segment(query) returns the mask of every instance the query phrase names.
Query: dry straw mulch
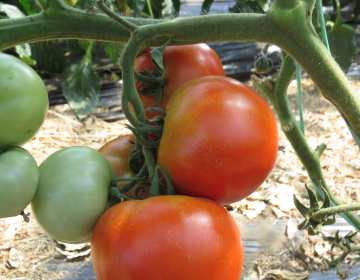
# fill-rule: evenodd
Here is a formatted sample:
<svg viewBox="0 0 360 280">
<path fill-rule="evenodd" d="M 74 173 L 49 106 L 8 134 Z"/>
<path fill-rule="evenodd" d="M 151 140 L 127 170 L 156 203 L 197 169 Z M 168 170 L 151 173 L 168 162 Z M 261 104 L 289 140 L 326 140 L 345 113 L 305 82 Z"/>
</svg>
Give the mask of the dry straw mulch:
<svg viewBox="0 0 360 280">
<path fill-rule="evenodd" d="M 309 80 L 303 80 L 302 85 L 306 137 L 312 149 L 321 143 L 325 143 L 329 146 L 321 158 L 325 176 L 332 192 L 346 203 L 356 202 L 360 200 L 359 184 L 360 168 L 359 148 L 357 147 L 340 115 L 331 104 L 324 99 Z M 44 234 L 32 218 L 29 224 L 24 223 L 20 217 L 0 219 L 0 279 L 62 279 L 63 274 L 47 271 L 46 262 L 59 257 L 58 246 L 53 240 Z M 79 145 L 91 147 L 97 149 L 110 140 L 118 136 L 129 132 L 124 126 L 124 121 L 108 123 L 90 116 L 81 124 L 66 105 L 50 108 L 46 122 L 34 139 L 24 146 L 33 155 L 39 164 L 48 156 L 58 150 L 66 147 Z M 292 202 L 292 195 L 296 194 L 299 198 L 301 193 L 305 192 L 304 183 L 310 183 L 306 173 L 296 155 L 283 134 L 279 128 L 280 144 L 286 146 L 285 150 L 279 153 L 276 165 L 268 179 L 259 190 L 250 197 L 231 206 L 234 211 L 250 218 L 266 213 L 265 208 L 270 206 L 273 216 L 279 219 L 297 215 Z M 319 269 L 323 267 L 320 257 L 325 251 L 315 250 L 321 241 L 313 239 L 306 238 L 302 241 L 303 246 L 297 249 L 307 255 L 316 266 L 307 266 L 297 270 Z M 279 255 L 269 255 L 262 267 L 268 269 L 279 267 L 279 261 L 284 262 Z M 294 82 L 289 89 L 289 97 L 296 115 L 298 113 L 298 105 L 296 95 L 296 86 Z M 28 206 L 27 211 L 31 212 Z"/>
</svg>

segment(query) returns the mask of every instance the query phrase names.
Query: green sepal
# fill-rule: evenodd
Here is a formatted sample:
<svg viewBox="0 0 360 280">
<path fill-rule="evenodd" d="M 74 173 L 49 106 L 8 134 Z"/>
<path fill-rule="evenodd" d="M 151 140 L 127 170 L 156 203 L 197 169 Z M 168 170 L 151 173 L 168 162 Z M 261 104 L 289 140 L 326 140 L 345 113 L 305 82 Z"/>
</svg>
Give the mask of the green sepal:
<svg viewBox="0 0 360 280">
<path fill-rule="evenodd" d="M 142 115 L 149 111 L 155 111 L 161 114 L 165 117 L 166 117 L 166 115 L 165 111 L 160 108 L 156 107 L 150 107 L 146 109 L 137 116 L 137 119 L 139 119 L 141 115 Z"/>
<path fill-rule="evenodd" d="M 131 181 L 135 181 L 133 180 L 138 181 L 138 179 L 134 178 L 125 178 L 119 177 L 114 179 L 113 178 L 112 182 L 118 182 Z"/>
<path fill-rule="evenodd" d="M 319 234 L 322 230 L 322 224 L 320 223 L 316 225 L 315 228 L 312 226 L 308 227 L 308 234 L 311 235 L 315 235 Z"/>
<path fill-rule="evenodd" d="M 321 208 L 327 208 L 331 206 L 331 202 L 330 197 L 328 193 L 325 189 L 321 183 L 321 181 L 319 181 L 319 187 L 322 191 L 324 194 L 324 202 Z"/>
<path fill-rule="evenodd" d="M 144 162 L 144 164 L 140 171 L 140 172 L 133 178 L 138 180 L 133 180 L 119 188 L 120 193 L 124 193 L 130 191 L 140 180 L 144 178 L 148 170 L 147 167 L 147 166 Z"/>
<path fill-rule="evenodd" d="M 310 220 L 311 219 L 305 219 L 303 222 L 298 225 L 298 230 L 302 230 L 306 229 L 311 225 Z"/>
<path fill-rule="evenodd" d="M 148 126 L 138 127 L 136 128 L 132 127 L 131 131 L 135 131 L 139 133 L 149 133 L 157 135 L 162 135 L 163 130 L 163 126 L 154 126 L 146 125 Z"/>
<path fill-rule="evenodd" d="M 319 203 L 314 191 L 311 189 L 306 185 L 305 186 L 305 187 L 308 193 L 310 202 L 310 209 L 318 209 L 320 208 Z"/>
<path fill-rule="evenodd" d="M 135 131 L 135 128 L 131 126 L 126 124 L 127 128 L 128 128 L 132 131 L 135 136 L 137 140 L 143 146 L 150 148 L 157 148 L 159 146 L 160 142 L 161 141 L 152 141 L 143 139 L 137 131 Z"/>
<path fill-rule="evenodd" d="M 154 88 L 154 94 L 156 99 L 155 104 L 152 105 L 152 107 L 156 107 L 161 101 L 164 95 L 164 91 L 162 87 L 158 87 Z"/>
<path fill-rule="evenodd" d="M 338 245 L 341 241 L 341 237 L 339 237 L 339 230 L 336 231 L 338 232 L 336 232 L 334 237 L 328 236 L 323 236 L 323 240 L 327 241 L 331 243 L 332 243 L 331 248 L 331 253 L 333 249 L 333 248 Z"/>
<path fill-rule="evenodd" d="M 254 66 L 256 73 L 261 74 L 265 74 L 269 73 L 272 69 L 273 67 L 273 63 L 271 59 L 267 58 L 266 54 L 263 53 L 265 52 L 260 52 L 255 58 L 254 62 Z"/>
<path fill-rule="evenodd" d="M 170 43 L 171 39 L 170 39 L 162 46 L 154 49 L 150 51 L 151 57 L 153 62 L 155 66 L 153 71 L 153 75 L 156 76 L 163 76 L 165 72 L 165 70 L 163 64 L 163 53 L 166 46 Z"/>
<path fill-rule="evenodd" d="M 141 95 L 150 95 L 154 94 L 154 90 L 156 90 L 151 86 L 146 86 L 142 89 L 140 88 L 144 85 L 142 84 L 143 83 L 139 84 L 137 88 L 137 92 Z"/>
<path fill-rule="evenodd" d="M 336 268 L 338 261 L 338 259 L 334 259 L 334 257 L 332 253 L 330 253 L 331 259 L 330 261 L 325 258 L 323 258 L 323 259 L 327 265 L 329 269 L 331 269 Z"/>
<path fill-rule="evenodd" d="M 160 184 L 159 168 L 158 165 L 155 169 L 155 172 L 152 181 L 150 189 L 150 193 L 149 196 L 152 197 L 157 196 L 164 195 L 163 189 Z"/>
<path fill-rule="evenodd" d="M 305 206 L 297 199 L 295 195 L 293 195 L 293 198 L 295 206 L 302 215 L 304 216 L 311 210 Z"/>
<path fill-rule="evenodd" d="M 159 165 L 158 167 L 164 176 L 166 180 L 167 188 L 167 195 L 177 195 L 177 194 L 174 188 L 170 178 Z"/>
<path fill-rule="evenodd" d="M 129 200 L 133 200 L 132 199 L 128 197 L 123 195 L 116 187 L 110 187 L 108 191 L 108 200 L 109 208 L 119 203 L 123 202 L 125 198 Z"/>
<path fill-rule="evenodd" d="M 344 237 L 350 241 L 350 243 L 355 243 L 355 241 L 351 239 L 358 233 L 356 230 L 355 232 L 351 234 L 351 232 L 350 232 Z"/>
<path fill-rule="evenodd" d="M 336 218 L 335 214 L 333 214 L 333 218 L 327 217 L 329 218 L 325 218 L 323 223 L 324 227 L 326 225 L 332 225 L 336 222 Z"/>
</svg>

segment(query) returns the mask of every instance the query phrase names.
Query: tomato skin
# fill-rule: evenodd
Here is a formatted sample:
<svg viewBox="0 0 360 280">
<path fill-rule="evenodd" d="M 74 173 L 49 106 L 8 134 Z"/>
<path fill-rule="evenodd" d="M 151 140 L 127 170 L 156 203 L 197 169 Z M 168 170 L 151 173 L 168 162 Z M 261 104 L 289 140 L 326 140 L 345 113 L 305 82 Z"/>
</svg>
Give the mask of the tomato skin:
<svg viewBox="0 0 360 280">
<path fill-rule="evenodd" d="M 110 162 L 115 172 L 115 177 L 131 178 L 137 175 L 129 168 L 128 163 L 129 154 L 132 149 L 132 145 L 129 141 L 135 142 L 135 137 L 132 133 L 128 135 L 123 135 L 116 138 L 102 146 L 98 151 L 104 155 L 106 159 Z M 128 197 L 133 199 L 137 199 L 135 194 L 136 188 L 143 186 L 142 184 L 138 183 L 128 192 L 122 194 Z M 149 197 L 149 187 L 147 187 L 138 191 L 141 198 L 145 198 Z M 124 185 L 130 181 L 117 181 L 117 187 L 120 188 Z"/>
<path fill-rule="evenodd" d="M 24 210 L 34 197 L 38 185 L 39 177 L 39 169 L 35 160 L 31 154 L 24 150 L 16 147 L 6 149 L 0 156 L 0 218 L 10 217 L 19 215 Z"/>
<path fill-rule="evenodd" d="M 278 131 L 275 118 L 269 106 L 261 96 L 249 87 L 235 80 L 224 77 L 203 77 L 184 84 L 174 95 L 168 104 L 163 136 L 160 143 L 158 157 L 158 164 L 169 176 L 178 194 L 207 198 L 222 204 L 229 204 L 240 200 L 246 197 L 256 190 L 264 181 L 271 171 L 276 161 L 278 146 Z"/>
<path fill-rule="evenodd" d="M 216 203 L 207 199 L 182 196 L 157 196 L 140 201 L 127 201 L 116 205 L 109 209 L 100 219 L 95 228 L 91 244 L 92 248 L 91 255 L 95 273 L 98 280 L 145 280 L 197 280 L 201 279 L 212 280 L 240 280 L 243 261 L 243 245 L 241 239 L 240 232 L 234 219 L 225 209 Z"/>
<path fill-rule="evenodd" d="M 114 177 L 114 172 L 110 164 L 102 154 L 90 148 L 77 146 L 63 149 L 51 155 L 40 165 L 40 178 L 38 188 L 31 204 L 34 215 L 37 221 L 44 231 L 56 240 L 68 243 L 83 243 L 89 241 L 91 238 L 93 230 L 97 221 L 107 208 L 108 198 L 108 189 L 110 182 Z"/>
<path fill-rule="evenodd" d="M 166 47 L 163 54 L 163 63 L 165 71 L 166 83 L 164 90 L 164 95 L 157 107 L 165 110 L 168 101 L 176 90 L 183 84 L 190 80 L 200 77 L 207 76 L 226 76 L 220 60 L 216 53 L 206 44 L 197 44 L 195 45 L 171 46 Z M 134 69 L 139 72 L 143 72 L 145 70 L 152 72 L 154 67 L 149 51 L 148 51 L 136 58 Z M 154 95 L 143 95 L 139 94 L 144 109 L 154 106 L 156 100 Z M 156 116 L 161 116 L 161 114 L 154 111 L 145 112 L 147 118 L 151 119 Z M 140 83 L 136 83 L 137 88 Z"/>
<path fill-rule="evenodd" d="M 45 85 L 42 80 L 36 72 L 24 62 L 10 55 L 0 53 L 0 143 L 0 147 L 14 146 L 19 146 L 24 144 L 30 140 L 37 132 L 42 125 L 46 117 L 48 108 L 48 97 Z"/>
</svg>

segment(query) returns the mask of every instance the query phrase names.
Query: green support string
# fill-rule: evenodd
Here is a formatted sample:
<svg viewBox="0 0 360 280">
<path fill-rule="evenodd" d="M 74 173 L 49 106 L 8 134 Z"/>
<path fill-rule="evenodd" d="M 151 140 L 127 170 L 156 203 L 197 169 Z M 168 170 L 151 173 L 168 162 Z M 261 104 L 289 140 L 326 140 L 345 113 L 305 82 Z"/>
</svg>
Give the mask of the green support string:
<svg viewBox="0 0 360 280">
<path fill-rule="evenodd" d="M 324 17 L 322 4 L 322 0 L 316 0 L 316 4 L 318 9 L 320 22 L 321 28 L 322 40 L 324 44 L 330 53 L 330 49 L 327 36 L 326 27 Z"/>
<path fill-rule="evenodd" d="M 304 127 L 303 113 L 302 109 L 301 88 L 301 68 L 297 63 L 295 64 L 296 68 L 297 88 L 299 104 L 300 125 L 300 128 L 303 134 L 305 134 Z M 322 40 L 324 44 L 330 53 L 330 49 L 327 36 L 326 28 L 323 11 L 322 2 L 321 0 L 316 0 L 316 4 L 318 8 L 321 28 Z"/>
</svg>

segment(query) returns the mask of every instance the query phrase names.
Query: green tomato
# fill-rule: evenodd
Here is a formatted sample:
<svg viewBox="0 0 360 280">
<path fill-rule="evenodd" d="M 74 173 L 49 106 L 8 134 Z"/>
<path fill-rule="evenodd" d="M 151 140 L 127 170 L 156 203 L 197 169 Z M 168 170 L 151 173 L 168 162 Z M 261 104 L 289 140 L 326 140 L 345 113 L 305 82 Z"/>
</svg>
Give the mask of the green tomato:
<svg viewBox="0 0 360 280">
<path fill-rule="evenodd" d="M 103 155 L 97 151 L 91 148 L 78 146 L 62 149 L 51 155 L 40 165 L 40 178 L 38 188 L 32 203 L 32 207 L 35 218 L 44 231 L 56 240 L 68 243 L 84 243 L 90 240 L 96 223 L 100 217 L 107 209 L 108 195 L 108 188 L 112 179 L 114 179 L 114 172 L 111 165 Z"/>
<path fill-rule="evenodd" d="M 45 85 L 40 77 L 34 70 L 21 60 L 6 54 L 0 52 L 0 147 L 13 146 L 19 146 L 24 144 L 30 140 L 37 132 L 42 125 L 46 117 L 48 108 L 48 97 Z"/>
<path fill-rule="evenodd" d="M 10 217 L 19 215 L 24 210 L 34 197 L 38 185 L 39 177 L 39 168 L 33 156 L 19 147 L 12 147 L 7 149 L 2 153 L 0 155 L 0 218 Z"/>
</svg>

